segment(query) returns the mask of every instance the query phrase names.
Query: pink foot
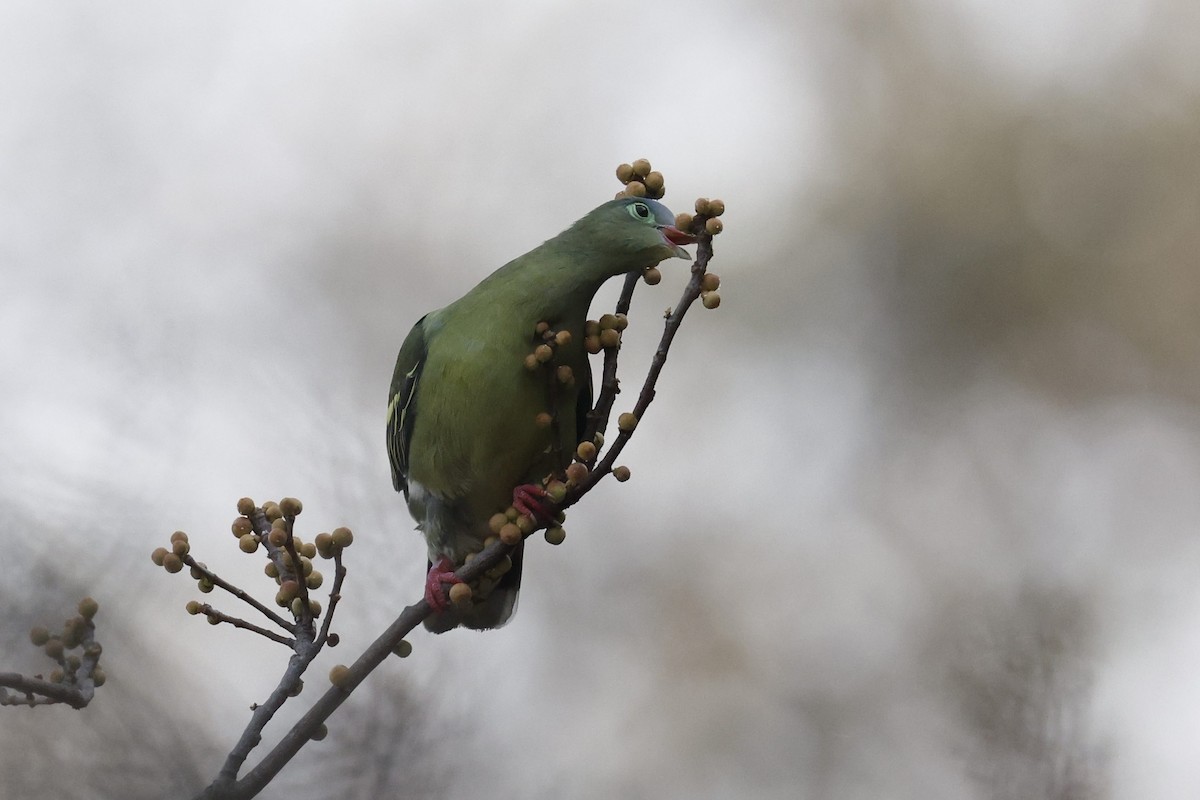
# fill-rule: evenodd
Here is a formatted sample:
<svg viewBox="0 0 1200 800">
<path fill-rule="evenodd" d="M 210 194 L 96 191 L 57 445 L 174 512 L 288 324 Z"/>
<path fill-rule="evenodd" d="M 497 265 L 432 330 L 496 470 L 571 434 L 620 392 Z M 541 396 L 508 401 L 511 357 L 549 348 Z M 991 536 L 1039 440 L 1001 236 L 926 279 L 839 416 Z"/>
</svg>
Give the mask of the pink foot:
<svg viewBox="0 0 1200 800">
<path fill-rule="evenodd" d="M 552 504 L 546 500 L 548 493 L 540 486 L 532 484 L 523 484 L 513 489 L 513 507 L 522 514 L 531 516 L 540 523 L 548 523 L 553 521 L 555 512 Z"/>
<path fill-rule="evenodd" d="M 442 587 L 442 583 L 461 583 L 460 579 L 456 576 L 453 562 L 447 557 L 443 556 L 431 565 L 426 579 L 425 590 L 425 599 L 435 612 L 444 611 L 448 605 L 446 594 Z"/>
</svg>

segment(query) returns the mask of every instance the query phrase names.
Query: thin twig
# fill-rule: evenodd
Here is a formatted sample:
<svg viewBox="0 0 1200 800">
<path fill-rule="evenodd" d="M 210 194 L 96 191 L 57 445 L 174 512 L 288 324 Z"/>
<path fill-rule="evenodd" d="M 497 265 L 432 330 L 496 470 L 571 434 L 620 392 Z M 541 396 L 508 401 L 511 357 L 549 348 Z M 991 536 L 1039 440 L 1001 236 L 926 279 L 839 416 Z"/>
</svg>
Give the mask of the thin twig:
<svg viewBox="0 0 1200 800">
<path fill-rule="evenodd" d="M 230 624 L 235 627 L 253 632 L 286 646 L 291 649 L 295 646 L 295 640 L 259 626 L 237 617 L 232 616 L 215 608 L 209 604 L 205 603 L 200 605 L 197 615 L 203 615 L 211 619 L 216 619 L 221 622 Z"/>
<path fill-rule="evenodd" d="M 215 586 L 231 594 L 236 598 L 250 605 L 277 625 L 290 633 L 295 633 L 295 625 L 281 617 L 244 590 L 228 582 L 201 564 L 189 553 L 182 557 L 183 562 L 200 573 Z"/>
</svg>

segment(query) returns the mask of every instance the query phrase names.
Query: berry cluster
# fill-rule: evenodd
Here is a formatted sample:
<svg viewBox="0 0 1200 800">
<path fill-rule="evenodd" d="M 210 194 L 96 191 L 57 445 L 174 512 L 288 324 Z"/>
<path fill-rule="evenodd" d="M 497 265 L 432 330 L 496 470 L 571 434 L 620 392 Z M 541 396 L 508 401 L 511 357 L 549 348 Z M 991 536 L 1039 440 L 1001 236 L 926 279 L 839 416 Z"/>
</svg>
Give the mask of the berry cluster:
<svg viewBox="0 0 1200 800">
<path fill-rule="evenodd" d="M 278 501 L 267 501 L 259 508 L 249 497 L 239 500 L 237 506 L 240 515 L 232 522 L 230 529 L 242 553 L 253 554 L 264 548 L 268 557 L 263 572 L 276 583 L 275 604 L 290 611 L 293 623 L 276 615 L 246 592 L 225 581 L 205 564 L 193 559 L 188 534 L 177 530 L 170 538 L 170 548 L 158 547 L 151 555 L 152 561 L 171 573 L 178 573 L 186 566 L 199 591 L 208 594 L 218 587 L 249 604 L 286 632 L 295 635 L 303 625 L 310 629 L 313 621 L 321 617 L 324 609 L 320 601 L 309 595 L 324 584 L 324 574 L 315 568 L 313 559 L 318 557 L 335 560 L 335 585 L 331 594 L 329 616 L 337 599 L 340 580 L 345 571 L 340 562 L 342 551 L 353 543 L 353 535 L 349 528 L 339 527 L 328 533 L 319 533 L 313 541 L 304 541 L 294 532 L 295 518 L 304 510 L 301 501 L 290 496 Z M 225 613 L 207 603 L 192 600 L 187 603 L 186 610 L 190 615 L 203 615 L 210 624 L 230 623 L 292 646 L 294 640 Z M 327 635 L 329 619 L 325 619 L 322 640 L 336 645 L 336 635 Z"/>
<path fill-rule="evenodd" d="M 616 198 L 627 197 L 648 197 L 652 199 L 661 199 L 665 193 L 665 186 L 662 173 L 652 170 L 649 160 L 643 158 L 636 160 L 631 164 L 625 163 L 619 165 L 616 170 L 616 176 L 625 188 L 616 194 Z"/>
<path fill-rule="evenodd" d="M 78 614 L 65 620 L 60 630 L 51 631 L 41 626 L 30 629 L 30 640 L 36 647 L 41 647 L 46 655 L 57 663 L 57 667 L 44 677 L 40 674 L 35 678 L 74 688 L 89 677 L 95 687 L 102 686 L 106 680 L 105 672 L 96 663 L 102 651 L 102 647 L 94 638 L 94 618 L 99 608 L 98 602 L 88 596 L 80 601 L 77 608 Z M 89 659 L 91 663 L 90 670 L 84 667 Z"/>
</svg>

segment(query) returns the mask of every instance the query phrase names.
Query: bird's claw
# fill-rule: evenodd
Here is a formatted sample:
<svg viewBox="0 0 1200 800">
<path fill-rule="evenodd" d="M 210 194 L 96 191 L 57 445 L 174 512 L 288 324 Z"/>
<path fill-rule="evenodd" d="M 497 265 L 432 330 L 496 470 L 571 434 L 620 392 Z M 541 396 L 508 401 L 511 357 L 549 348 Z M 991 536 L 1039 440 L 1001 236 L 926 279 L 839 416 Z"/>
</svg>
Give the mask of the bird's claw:
<svg viewBox="0 0 1200 800">
<path fill-rule="evenodd" d="M 520 513 L 531 517 L 540 524 L 548 524 L 554 520 L 555 512 L 552 502 L 548 500 L 548 495 L 544 488 L 535 484 L 524 484 L 516 487 L 513 491 L 513 507 Z"/>
<path fill-rule="evenodd" d="M 456 576 L 453 562 L 447 557 L 443 556 L 431 565 L 427 575 L 425 586 L 425 599 L 434 612 L 442 612 L 450 605 L 442 584 L 445 583 L 455 584 L 463 582 Z"/>
</svg>

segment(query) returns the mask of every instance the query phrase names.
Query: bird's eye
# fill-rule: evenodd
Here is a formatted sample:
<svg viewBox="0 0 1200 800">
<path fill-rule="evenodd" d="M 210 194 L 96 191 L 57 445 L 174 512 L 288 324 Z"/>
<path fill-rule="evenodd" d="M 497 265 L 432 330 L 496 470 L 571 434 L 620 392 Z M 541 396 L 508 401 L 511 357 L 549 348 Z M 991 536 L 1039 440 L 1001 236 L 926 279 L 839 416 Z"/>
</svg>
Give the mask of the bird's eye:
<svg viewBox="0 0 1200 800">
<path fill-rule="evenodd" d="M 640 202 L 636 202 L 628 206 L 629 213 L 636 219 L 645 220 L 650 219 L 652 215 L 648 206 L 644 203 Z"/>
</svg>

